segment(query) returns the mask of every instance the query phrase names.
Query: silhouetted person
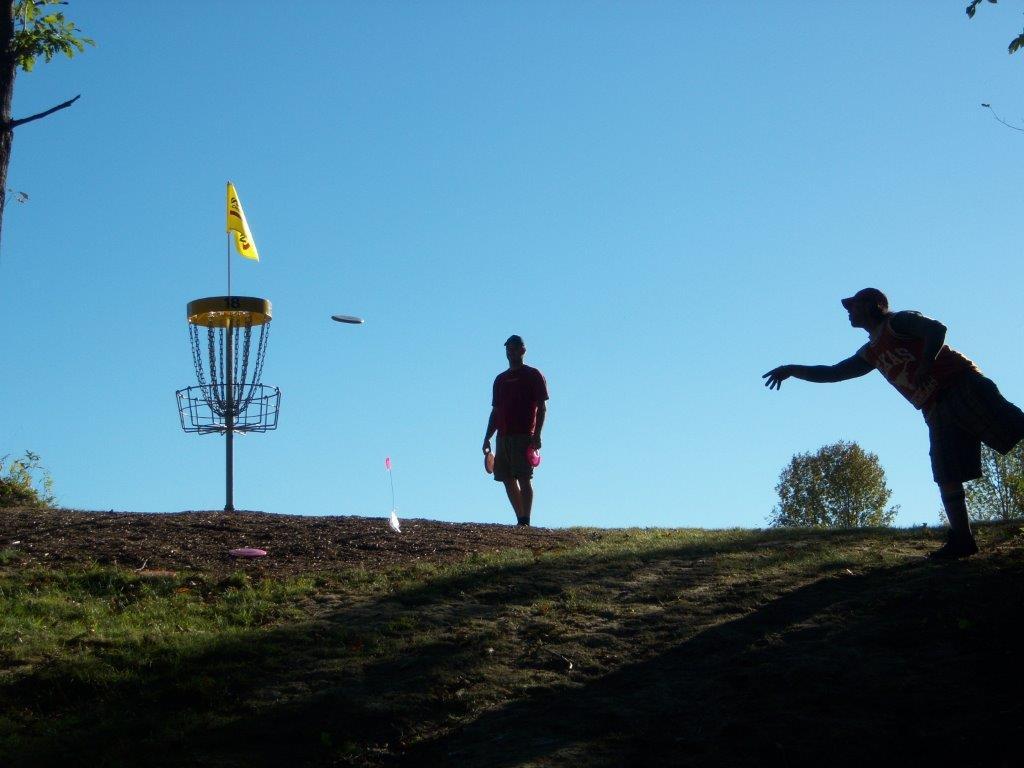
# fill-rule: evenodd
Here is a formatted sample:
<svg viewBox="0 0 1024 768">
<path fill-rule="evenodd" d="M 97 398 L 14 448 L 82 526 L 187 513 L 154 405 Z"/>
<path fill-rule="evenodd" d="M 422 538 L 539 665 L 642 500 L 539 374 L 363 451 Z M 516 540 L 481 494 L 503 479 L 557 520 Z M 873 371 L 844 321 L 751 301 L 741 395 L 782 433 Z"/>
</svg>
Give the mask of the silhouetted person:
<svg viewBox="0 0 1024 768">
<path fill-rule="evenodd" d="M 947 543 L 929 555 L 935 559 L 953 559 L 971 556 L 978 551 L 969 523 L 963 483 L 982 477 L 980 447 L 982 442 L 1002 454 L 1008 453 L 1024 436 L 1024 412 L 1003 398 L 995 384 L 982 374 L 972 361 L 944 344 L 946 326 L 915 311 L 890 312 L 887 297 L 878 289 L 866 288 L 841 301 L 849 316 L 850 325 L 867 330 L 870 340 L 852 356 L 832 366 L 782 365 L 763 375 L 766 387 L 777 389 L 790 376 L 812 382 L 829 383 L 856 378 L 876 369 L 923 414 L 929 430 L 932 472 L 939 489 L 950 527 Z"/>
<path fill-rule="evenodd" d="M 497 443 L 494 461 L 494 479 L 503 483 L 519 525 L 529 526 L 533 500 L 532 476 L 533 468 L 527 457 L 528 448 L 540 449 L 542 428 L 545 420 L 548 395 L 545 378 L 540 371 L 523 363 L 526 348 L 521 336 L 511 335 L 505 343 L 505 350 L 510 368 L 497 376 L 493 384 L 492 407 L 483 444 L 484 454 L 490 453 L 490 439 L 497 430 Z"/>
</svg>

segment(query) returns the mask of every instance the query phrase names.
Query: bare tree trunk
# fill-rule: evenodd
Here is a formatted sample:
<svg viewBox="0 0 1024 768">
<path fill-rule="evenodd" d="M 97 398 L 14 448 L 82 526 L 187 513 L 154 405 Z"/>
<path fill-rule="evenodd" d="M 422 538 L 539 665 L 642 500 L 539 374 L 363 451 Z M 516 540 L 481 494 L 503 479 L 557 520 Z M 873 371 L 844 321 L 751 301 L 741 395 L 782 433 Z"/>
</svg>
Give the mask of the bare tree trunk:
<svg viewBox="0 0 1024 768">
<path fill-rule="evenodd" d="M 11 109 L 17 63 L 13 49 L 15 0 L 8 0 L 6 9 L 0 11 L 0 247 L 2 247 L 2 227 L 6 201 L 8 168 L 12 150 L 13 136 Z"/>
</svg>

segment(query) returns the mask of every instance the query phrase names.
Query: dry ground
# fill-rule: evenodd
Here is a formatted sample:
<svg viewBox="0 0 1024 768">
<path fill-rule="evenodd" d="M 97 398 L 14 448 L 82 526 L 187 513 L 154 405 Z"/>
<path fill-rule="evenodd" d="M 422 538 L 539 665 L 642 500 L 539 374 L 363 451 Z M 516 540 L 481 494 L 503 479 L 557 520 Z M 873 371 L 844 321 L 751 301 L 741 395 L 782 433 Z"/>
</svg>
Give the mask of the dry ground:
<svg viewBox="0 0 1024 768">
<path fill-rule="evenodd" d="M 143 570 L 196 570 L 219 575 L 243 568 L 252 575 L 278 578 L 353 567 L 371 567 L 420 562 L 437 563 L 457 561 L 473 554 L 486 554 L 509 548 L 528 549 L 536 553 L 575 546 L 600 537 L 598 532 L 555 530 L 488 524 L 458 524 L 412 519 L 402 521 L 402 535 L 393 533 L 384 518 L 346 517 L 308 517 L 241 511 L 231 513 L 204 511 L 162 514 L 35 509 L 0 509 L 0 548 L 13 550 L 22 564 L 61 567 L 100 564 Z M 258 547 L 268 552 L 266 557 L 250 560 L 231 557 L 227 552 L 238 547 Z"/>
</svg>

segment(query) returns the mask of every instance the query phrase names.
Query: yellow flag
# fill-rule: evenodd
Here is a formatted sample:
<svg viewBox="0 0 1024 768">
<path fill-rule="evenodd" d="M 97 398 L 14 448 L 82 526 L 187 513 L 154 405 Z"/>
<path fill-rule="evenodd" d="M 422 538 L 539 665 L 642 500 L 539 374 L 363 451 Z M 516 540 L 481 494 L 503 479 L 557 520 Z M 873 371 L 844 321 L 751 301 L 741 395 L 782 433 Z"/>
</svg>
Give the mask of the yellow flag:
<svg viewBox="0 0 1024 768">
<path fill-rule="evenodd" d="M 259 261 L 259 255 L 249 228 L 234 185 L 228 181 L 227 188 L 227 231 L 233 233 L 237 251 L 242 256 L 248 259 Z"/>
</svg>

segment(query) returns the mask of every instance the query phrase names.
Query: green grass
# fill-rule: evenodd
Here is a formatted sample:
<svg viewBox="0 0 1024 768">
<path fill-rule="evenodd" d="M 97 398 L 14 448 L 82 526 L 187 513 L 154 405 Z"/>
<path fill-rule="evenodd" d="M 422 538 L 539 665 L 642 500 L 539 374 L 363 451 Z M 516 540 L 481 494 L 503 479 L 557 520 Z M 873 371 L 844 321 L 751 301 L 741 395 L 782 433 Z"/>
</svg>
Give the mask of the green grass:
<svg viewBox="0 0 1024 768">
<path fill-rule="evenodd" d="M 205 635 L 248 630 L 301 614 L 295 600 L 313 592 L 314 580 L 307 578 L 285 583 L 265 581 L 254 584 L 242 573 L 217 583 L 208 583 L 201 577 L 143 577 L 117 568 L 93 568 L 79 572 L 35 570 L 7 572 L 0 581 L 0 664 L 7 667 L 70 656 L 77 658 L 91 656 L 90 648 L 121 649 L 129 659 L 132 653 L 148 655 L 154 646 L 184 646 L 202 642 Z"/>
<path fill-rule="evenodd" d="M 1003 608 L 1024 603 L 1024 536 L 1012 526 L 991 526 L 981 533 L 986 556 L 940 568 L 919 557 L 937 542 L 935 531 L 620 530 L 583 546 L 541 554 L 515 549 L 471 556 L 461 562 L 313 573 L 298 579 L 252 581 L 242 573 L 215 582 L 202 574 L 144 575 L 122 569 L 20 570 L 0 555 L 0 766 L 61 765 L 622 765 L 642 758 L 656 764 L 748 764 L 764 762 L 781 749 L 795 759 L 822 760 L 832 738 L 877 744 L 894 735 L 891 705 L 910 708 L 900 721 L 907 745 L 927 742 L 943 732 L 938 672 L 980 676 L 1000 693 L 959 692 L 970 738 L 988 739 L 1020 713 L 1019 697 L 982 664 L 1011 664 L 1020 622 Z M 501 733 L 521 734 L 512 741 L 495 742 Z M 257 745 L 242 755 L 236 745 Z"/>
</svg>

